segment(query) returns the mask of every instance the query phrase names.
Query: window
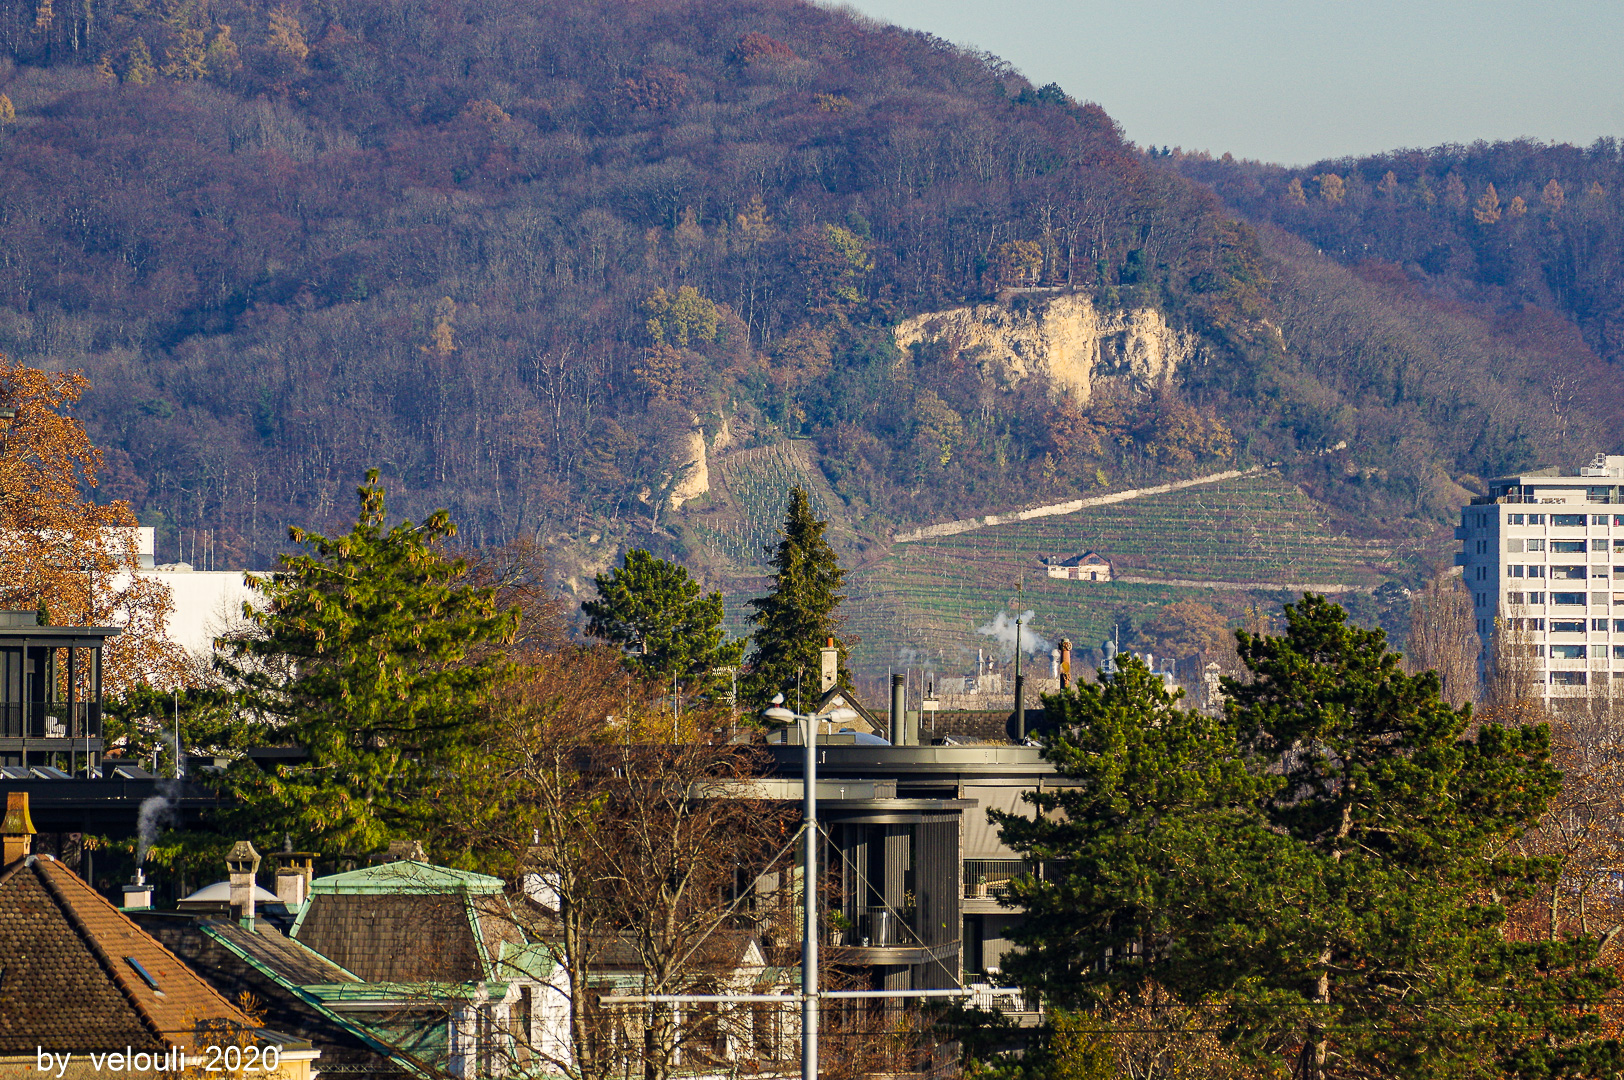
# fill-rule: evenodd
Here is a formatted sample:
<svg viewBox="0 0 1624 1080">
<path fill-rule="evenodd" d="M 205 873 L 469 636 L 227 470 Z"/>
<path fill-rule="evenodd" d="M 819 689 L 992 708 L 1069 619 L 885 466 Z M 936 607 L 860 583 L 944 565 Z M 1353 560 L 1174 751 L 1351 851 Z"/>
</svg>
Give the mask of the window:
<svg viewBox="0 0 1624 1080">
<path fill-rule="evenodd" d="M 1605 566 L 1592 566 L 1590 569 L 1590 576 L 1593 578 L 1600 578 L 1604 579 L 1608 577 L 1608 568 Z"/>
<path fill-rule="evenodd" d="M 1624 645 L 1614 645 L 1612 648 L 1612 659 L 1624 659 Z"/>
<path fill-rule="evenodd" d="M 1583 606 L 1587 600 L 1584 592 L 1552 592 L 1551 597 L 1551 603 L 1558 605 L 1568 605 Z"/>
<path fill-rule="evenodd" d="M 1520 525 L 1524 524 L 1524 515 L 1520 514 L 1510 514 L 1508 517 L 1508 524 L 1515 525 Z"/>
<path fill-rule="evenodd" d="M 1584 553 L 1587 549 L 1587 543 L 1583 540 L 1551 540 L 1550 545 L 1550 551 L 1554 553 Z"/>
<path fill-rule="evenodd" d="M 1554 685 L 1566 685 L 1571 686 L 1586 685 L 1586 672 L 1580 671 L 1552 671 L 1550 675 L 1550 682 Z"/>
<path fill-rule="evenodd" d="M 1485 601 L 1486 599 L 1485 594 L 1475 594 L 1475 606 L 1481 608 L 1485 606 Z"/>
<path fill-rule="evenodd" d="M 1508 592 L 1506 599 L 1507 605 L 1522 605 L 1524 601 L 1522 592 Z"/>
<path fill-rule="evenodd" d="M 1598 632 L 1606 632 L 1608 628 L 1608 620 L 1604 619 L 1591 619 L 1591 630 Z"/>
<path fill-rule="evenodd" d="M 1527 619 L 1527 628 L 1530 630 L 1543 632 L 1545 629 L 1545 620 L 1537 618 Z M 1543 655 L 1542 650 L 1540 655 Z"/>
<path fill-rule="evenodd" d="M 1587 515 L 1581 514 L 1552 514 L 1550 524 L 1554 527 L 1585 527 Z"/>
<path fill-rule="evenodd" d="M 126 962 L 153 991 L 158 991 L 159 987 L 157 982 L 139 960 L 132 956 L 123 957 Z"/>
<path fill-rule="evenodd" d="M 1565 580 L 1585 580 L 1587 576 L 1586 567 L 1573 565 L 1554 565 L 1549 568 L 1549 575 L 1552 579 Z"/>
<path fill-rule="evenodd" d="M 1528 525 L 1545 525 L 1545 514 L 1530 514 L 1528 517 Z"/>
<path fill-rule="evenodd" d="M 1554 659 L 1586 659 L 1586 646 L 1577 644 L 1551 644 L 1550 649 L 1550 657 Z"/>
<path fill-rule="evenodd" d="M 1541 578 L 1545 577 L 1545 565 L 1527 565 L 1527 577 L 1532 578 Z"/>
<path fill-rule="evenodd" d="M 1486 548 L 1487 542 L 1480 539 L 1477 543 L 1476 553 L 1480 555 L 1486 553 Z"/>
<path fill-rule="evenodd" d="M 1508 577 L 1521 578 L 1524 576 L 1524 569 L 1523 565 L 1510 565 L 1508 568 Z"/>
<path fill-rule="evenodd" d="M 1541 551 L 1545 551 L 1545 541 L 1542 539 L 1529 539 L 1527 542 L 1527 550 L 1530 552 Z"/>
<path fill-rule="evenodd" d="M 1542 592 L 1529 592 L 1527 595 L 1527 603 L 1530 605 L 1543 605 L 1545 602 L 1545 594 Z"/>
<path fill-rule="evenodd" d="M 1608 517 L 1605 515 L 1592 515 L 1591 522 L 1593 525 L 1604 526 L 1608 525 Z"/>
<path fill-rule="evenodd" d="M 1585 633 L 1585 622 L 1581 620 L 1551 620 L 1550 628 L 1553 633 Z"/>
</svg>

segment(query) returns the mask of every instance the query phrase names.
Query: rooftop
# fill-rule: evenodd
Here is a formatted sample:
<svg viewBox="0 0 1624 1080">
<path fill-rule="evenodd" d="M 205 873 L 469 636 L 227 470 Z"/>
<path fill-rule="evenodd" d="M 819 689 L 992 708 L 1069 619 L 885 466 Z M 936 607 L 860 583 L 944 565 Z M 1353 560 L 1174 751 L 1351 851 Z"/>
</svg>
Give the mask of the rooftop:
<svg viewBox="0 0 1624 1080">
<path fill-rule="evenodd" d="M 64 1051 L 161 1050 L 196 1046 L 196 1024 L 212 1020 L 253 1029 L 250 1019 L 64 865 L 46 856 L 29 856 L 0 873 L 0 1053 L 32 1053 L 41 1045 Z"/>
</svg>

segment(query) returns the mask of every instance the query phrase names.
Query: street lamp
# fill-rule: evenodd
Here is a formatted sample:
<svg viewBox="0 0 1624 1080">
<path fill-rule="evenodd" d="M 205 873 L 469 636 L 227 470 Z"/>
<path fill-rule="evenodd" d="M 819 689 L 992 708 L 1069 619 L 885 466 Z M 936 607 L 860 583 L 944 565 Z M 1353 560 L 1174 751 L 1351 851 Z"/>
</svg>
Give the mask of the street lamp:
<svg viewBox="0 0 1624 1080">
<path fill-rule="evenodd" d="M 817 714 L 798 714 L 786 708 L 784 694 L 778 693 L 772 700 L 772 705 L 761 714 L 766 718 L 783 723 L 804 722 L 803 806 L 804 826 L 802 980 L 802 1080 L 816 1080 L 818 1073 L 818 1003 L 817 814 L 816 781 Z M 830 720 L 855 718 L 858 713 L 848 708 L 838 708 L 829 714 Z"/>
</svg>

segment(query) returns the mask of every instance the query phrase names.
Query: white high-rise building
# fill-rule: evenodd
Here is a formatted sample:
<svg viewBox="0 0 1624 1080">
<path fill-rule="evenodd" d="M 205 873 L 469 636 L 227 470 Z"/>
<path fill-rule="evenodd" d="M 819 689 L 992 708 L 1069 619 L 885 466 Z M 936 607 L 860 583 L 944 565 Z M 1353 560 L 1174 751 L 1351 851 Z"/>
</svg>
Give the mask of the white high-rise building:
<svg viewBox="0 0 1624 1080">
<path fill-rule="evenodd" d="M 1485 666 L 1492 660 L 1496 629 L 1510 631 L 1530 678 L 1543 686 L 1546 698 L 1573 698 L 1624 692 L 1624 511 L 1624 456 L 1600 456 L 1573 475 L 1554 468 L 1490 480 L 1489 493 L 1465 507 L 1455 536 L 1464 546 L 1456 558 L 1472 601 Z"/>
</svg>

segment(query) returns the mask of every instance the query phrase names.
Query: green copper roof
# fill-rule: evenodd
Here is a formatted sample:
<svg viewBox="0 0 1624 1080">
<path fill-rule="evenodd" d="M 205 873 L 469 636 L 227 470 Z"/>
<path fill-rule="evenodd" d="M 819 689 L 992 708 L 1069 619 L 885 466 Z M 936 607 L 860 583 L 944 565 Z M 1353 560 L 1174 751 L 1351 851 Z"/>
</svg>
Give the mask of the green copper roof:
<svg viewBox="0 0 1624 1080">
<path fill-rule="evenodd" d="M 348 895 L 371 894 L 434 894 L 463 891 L 474 893 L 501 893 L 504 884 L 501 878 L 408 860 L 401 860 L 314 879 L 311 885 L 311 894 Z"/>
</svg>

